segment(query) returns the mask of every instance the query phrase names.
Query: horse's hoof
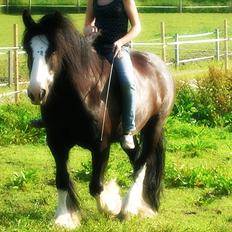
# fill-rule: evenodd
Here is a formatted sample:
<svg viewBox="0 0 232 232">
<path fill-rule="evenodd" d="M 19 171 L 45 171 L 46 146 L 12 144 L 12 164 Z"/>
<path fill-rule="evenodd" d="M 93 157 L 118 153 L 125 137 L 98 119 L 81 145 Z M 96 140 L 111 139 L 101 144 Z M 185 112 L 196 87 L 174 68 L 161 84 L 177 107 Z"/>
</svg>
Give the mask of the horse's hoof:
<svg viewBox="0 0 232 232">
<path fill-rule="evenodd" d="M 70 214 L 66 213 L 68 214 L 59 215 L 55 220 L 55 224 L 58 226 L 63 227 L 63 228 L 72 230 L 75 229 L 81 225 L 80 222 L 79 216 L 74 213 L 72 214 Z"/>
<path fill-rule="evenodd" d="M 119 214 L 121 210 L 121 204 L 122 206 L 121 198 L 119 194 L 119 188 L 115 181 L 111 181 L 111 182 L 104 186 L 104 190 L 101 193 L 101 194 L 96 197 L 97 203 L 98 210 L 109 215 L 115 216 Z"/>
<path fill-rule="evenodd" d="M 121 222 L 128 219 L 127 215 L 123 214 L 125 213 L 120 212 L 117 216 L 117 217 Z"/>
<path fill-rule="evenodd" d="M 146 207 L 147 208 L 142 208 L 138 209 L 135 211 L 131 211 L 127 209 L 128 210 L 122 210 L 117 216 L 117 218 L 121 221 L 125 220 L 129 220 L 134 217 L 137 216 L 143 218 L 151 218 L 157 215 L 157 212 L 151 209 Z"/>
</svg>

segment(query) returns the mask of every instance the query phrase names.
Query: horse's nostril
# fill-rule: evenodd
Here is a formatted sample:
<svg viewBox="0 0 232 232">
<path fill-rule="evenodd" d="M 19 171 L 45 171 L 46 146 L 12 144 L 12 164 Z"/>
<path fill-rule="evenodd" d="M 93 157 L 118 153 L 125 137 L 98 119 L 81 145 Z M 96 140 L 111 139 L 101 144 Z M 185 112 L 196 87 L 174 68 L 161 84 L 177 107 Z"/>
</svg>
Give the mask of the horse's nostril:
<svg viewBox="0 0 232 232">
<path fill-rule="evenodd" d="M 32 100 L 30 101 L 35 101 L 35 99 L 33 95 L 29 90 L 28 92 L 28 97 Z"/>
<path fill-rule="evenodd" d="M 44 98 L 46 94 L 46 90 L 45 89 L 41 89 L 40 91 L 39 98 L 41 100 Z"/>
</svg>

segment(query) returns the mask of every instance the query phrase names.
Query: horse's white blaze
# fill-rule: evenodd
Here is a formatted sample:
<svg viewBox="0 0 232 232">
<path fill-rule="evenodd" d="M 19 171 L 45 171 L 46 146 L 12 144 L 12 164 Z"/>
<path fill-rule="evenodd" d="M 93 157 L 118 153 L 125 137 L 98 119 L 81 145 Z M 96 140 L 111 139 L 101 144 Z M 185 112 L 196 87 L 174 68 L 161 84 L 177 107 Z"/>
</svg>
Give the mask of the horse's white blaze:
<svg viewBox="0 0 232 232">
<path fill-rule="evenodd" d="M 40 90 L 43 89 L 48 90 L 48 87 L 51 82 L 53 82 L 54 74 L 49 68 L 48 64 L 46 62 L 46 53 L 48 49 L 49 43 L 47 38 L 43 35 L 39 35 L 34 37 L 33 37 L 31 41 L 31 45 L 33 58 L 33 62 L 31 71 L 30 76 L 30 82 L 28 90 L 36 97 L 39 96 Z"/>
<path fill-rule="evenodd" d="M 132 215 L 139 215 L 143 217 L 151 217 L 155 215 L 156 214 L 151 208 L 144 200 L 143 195 L 143 182 L 145 174 L 146 168 L 145 164 L 139 171 L 138 175 L 134 183 L 127 194 L 123 200 L 122 204 L 122 208 L 121 213 L 126 217 Z"/>
<path fill-rule="evenodd" d="M 108 183 L 108 184 L 104 186 L 104 190 L 101 193 L 101 194 L 96 197 L 97 204 L 98 210 L 110 215 L 118 215 L 121 209 L 121 198 L 119 192 L 119 188 L 117 184 L 114 180 L 113 180 Z"/>
<path fill-rule="evenodd" d="M 55 223 L 60 226 L 70 229 L 74 229 L 80 225 L 80 218 L 79 220 L 77 213 L 76 215 L 73 213 L 69 212 L 66 202 L 67 200 L 67 196 L 68 192 L 66 191 L 58 190 L 58 206 L 55 217 Z"/>
</svg>

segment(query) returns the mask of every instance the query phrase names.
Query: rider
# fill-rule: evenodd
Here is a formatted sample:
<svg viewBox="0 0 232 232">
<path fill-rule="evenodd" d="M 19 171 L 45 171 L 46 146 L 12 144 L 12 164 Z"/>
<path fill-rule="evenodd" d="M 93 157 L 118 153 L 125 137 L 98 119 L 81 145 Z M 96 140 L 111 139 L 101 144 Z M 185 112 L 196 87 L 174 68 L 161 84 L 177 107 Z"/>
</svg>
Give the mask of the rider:
<svg viewBox="0 0 232 232">
<path fill-rule="evenodd" d="M 84 33 L 87 37 L 96 32 L 100 32 L 100 36 L 98 36 L 94 43 L 95 48 L 97 52 L 107 58 L 112 65 L 112 63 L 118 74 L 121 88 L 123 101 L 122 118 L 123 135 L 121 141 L 122 146 L 127 149 L 133 149 L 135 146 L 133 136 L 136 130 L 135 123 L 136 97 L 135 94 L 135 79 L 132 64 L 130 57 L 130 41 L 138 35 L 141 29 L 140 21 L 134 0 L 88 0 L 85 22 Z M 130 28 L 128 31 L 128 20 L 130 23 Z"/>
</svg>

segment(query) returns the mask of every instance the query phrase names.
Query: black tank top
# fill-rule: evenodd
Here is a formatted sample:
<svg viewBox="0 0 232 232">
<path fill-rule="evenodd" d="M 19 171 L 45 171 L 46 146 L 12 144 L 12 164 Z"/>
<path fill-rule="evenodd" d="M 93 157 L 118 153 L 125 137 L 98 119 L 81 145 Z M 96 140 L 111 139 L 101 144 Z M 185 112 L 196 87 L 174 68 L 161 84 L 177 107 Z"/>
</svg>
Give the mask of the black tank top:
<svg viewBox="0 0 232 232">
<path fill-rule="evenodd" d="M 95 26 L 101 31 L 101 35 L 99 36 L 95 42 L 95 46 L 104 46 L 111 45 L 126 34 L 127 34 L 128 28 L 128 17 L 125 11 L 124 6 L 122 0 L 114 0 L 110 3 L 106 5 L 98 5 L 97 0 L 93 0 L 93 8 L 95 20 Z"/>
</svg>

